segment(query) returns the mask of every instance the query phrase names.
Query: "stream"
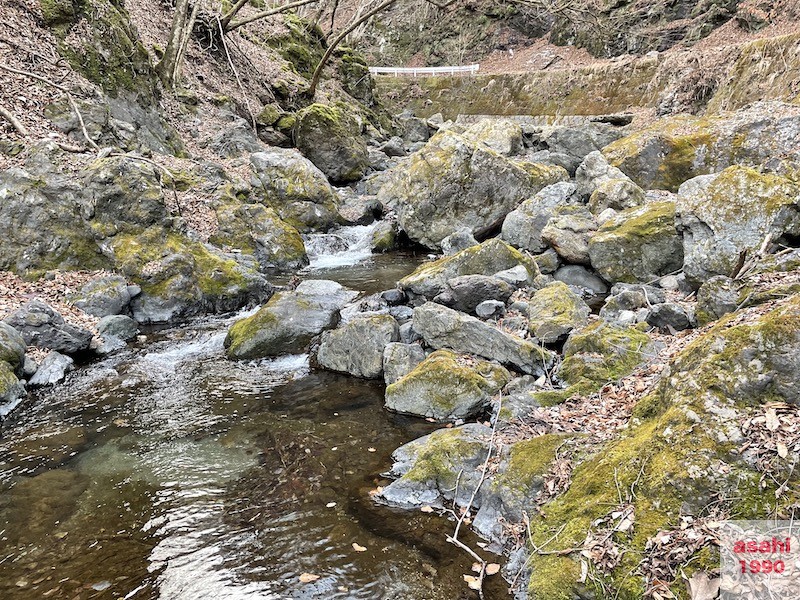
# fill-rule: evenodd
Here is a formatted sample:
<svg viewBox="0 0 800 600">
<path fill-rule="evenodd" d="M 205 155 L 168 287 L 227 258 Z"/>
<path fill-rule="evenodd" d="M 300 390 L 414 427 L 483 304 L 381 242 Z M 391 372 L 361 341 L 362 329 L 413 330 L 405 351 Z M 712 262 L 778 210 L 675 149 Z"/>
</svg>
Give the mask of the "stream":
<svg viewBox="0 0 800 600">
<path fill-rule="evenodd" d="M 0 597 L 5 599 L 88 598 L 161 599 L 166 600 L 316 598 L 447 600 L 478 598 L 462 581 L 473 560 L 445 540 L 454 523 L 436 515 L 390 509 L 372 502 L 369 491 L 387 483 L 380 475 L 391 466 L 390 453 L 400 445 L 436 428 L 423 420 L 395 415 L 383 410 L 383 382 L 363 380 L 310 369 L 307 354 L 235 363 L 223 358 L 225 330 L 241 315 L 208 318 L 148 334 L 147 341 L 74 371 L 63 384 L 35 392 L 8 417 L 0 431 Z M 369 294 L 391 287 L 424 258 L 401 254 L 369 255 L 368 228 L 344 228 L 335 235 L 307 238 L 311 264 L 300 276 L 332 279 Z M 486 598 L 508 598 L 500 576 L 489 579 Z M 477 539 L 463 537 L 473 548 Z"/>
</svg>

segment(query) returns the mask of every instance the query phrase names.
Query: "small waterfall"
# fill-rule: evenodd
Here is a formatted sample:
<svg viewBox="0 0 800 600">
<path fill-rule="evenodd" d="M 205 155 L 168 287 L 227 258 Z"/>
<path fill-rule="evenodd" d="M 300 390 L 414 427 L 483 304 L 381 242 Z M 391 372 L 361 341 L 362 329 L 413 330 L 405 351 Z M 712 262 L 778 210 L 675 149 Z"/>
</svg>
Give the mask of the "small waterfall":
<svg viewBox="0 0 800 600">
<path fill-rule="evenodd" d="M 306 250 L 310 260 L 309 270 L 326 269 L 356 264 L 371 256 L 372 235 L 378 223 L 376 222 L 370 225 L 342 227 L 328 233 L 303 235 Z"/>
</svg>

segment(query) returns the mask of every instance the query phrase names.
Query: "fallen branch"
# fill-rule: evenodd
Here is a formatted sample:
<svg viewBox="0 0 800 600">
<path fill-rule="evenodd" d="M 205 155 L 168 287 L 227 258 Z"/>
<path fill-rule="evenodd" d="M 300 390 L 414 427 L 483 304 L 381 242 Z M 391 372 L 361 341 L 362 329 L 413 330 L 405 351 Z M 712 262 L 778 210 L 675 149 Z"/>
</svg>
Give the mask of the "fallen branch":
<svg viewBox="0 0 800 600">
<path fill-rule="evenodd" d="M 9 111 L 0 104 L 0 113 L 14 128 L 21 136 L 26 137 L 30 134 L 22 123 Z"/>
</svg>

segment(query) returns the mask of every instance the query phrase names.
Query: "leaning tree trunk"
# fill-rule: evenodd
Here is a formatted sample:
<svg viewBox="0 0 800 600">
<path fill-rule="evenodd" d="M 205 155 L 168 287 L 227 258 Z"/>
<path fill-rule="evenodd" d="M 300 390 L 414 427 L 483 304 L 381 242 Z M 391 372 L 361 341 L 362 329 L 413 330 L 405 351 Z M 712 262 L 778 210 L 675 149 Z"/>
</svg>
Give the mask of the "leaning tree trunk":
<svg viewBox="0 0 800 600">
<path fill-rule="evenodd" d="M 189 0 L 177 0 L 167 45 L 162 58 L 156 66 L 156 70 L 165 88 L 170 89 L 174 88 L 176 77 L 180 70 L 180 66 L 179 62 L 184 48 L 183 41 L 187 35 L 187 27 L 189 19 L 189 11 L 188 13 Z M 188 32 L 189 36 L 191 31 Z"/>
</svg>

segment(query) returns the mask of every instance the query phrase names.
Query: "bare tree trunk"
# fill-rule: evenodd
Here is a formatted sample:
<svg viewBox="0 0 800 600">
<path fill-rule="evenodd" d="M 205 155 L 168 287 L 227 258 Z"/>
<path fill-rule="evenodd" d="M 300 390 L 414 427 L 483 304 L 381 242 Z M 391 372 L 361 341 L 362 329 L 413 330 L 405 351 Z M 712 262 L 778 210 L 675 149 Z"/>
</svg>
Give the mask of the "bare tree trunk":
<svg viewBox="0 0 800 600">
<path fill-rule="evenodd" d="M 199 11 L 200 3 L 196 2 L 185 26 L 179 49 L 176 57 L 172 75 L 172 79 L 173 85 L 178 82 L 179 82 L 181 70 L 184 60 L 186 51 L 190 42 L 193 29 Z"/>
<path fill-rule="evenodd" d="M 313 99 L 323 70 L 336 48 L 347 36 L 351 32 L 374 15 L 384 10 L 396 2 L 398 0 L 384 0 L 384 1 L 352 22 L 331 41 L 328 48 L 315 69 L 307 94 Z"/>
<path fill-rule="evenodd" d="M 170 89 L 174 87 L 176 74 L 179 66 L 178 62 L 187 25 L 189 0 L 177 0 L 167 45 L 161 60 L 156 66 L 156 70 L 165 88 Z"/>
</svg>

